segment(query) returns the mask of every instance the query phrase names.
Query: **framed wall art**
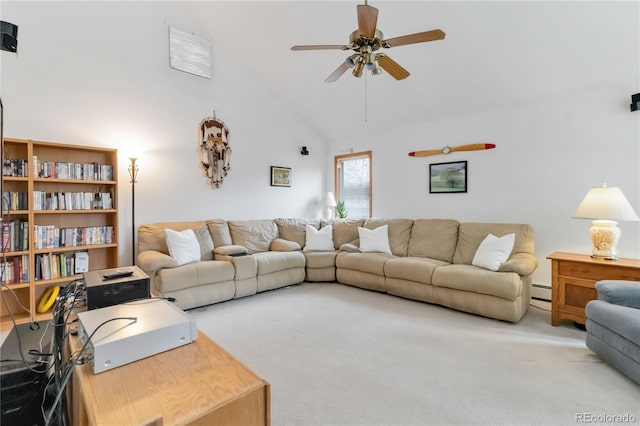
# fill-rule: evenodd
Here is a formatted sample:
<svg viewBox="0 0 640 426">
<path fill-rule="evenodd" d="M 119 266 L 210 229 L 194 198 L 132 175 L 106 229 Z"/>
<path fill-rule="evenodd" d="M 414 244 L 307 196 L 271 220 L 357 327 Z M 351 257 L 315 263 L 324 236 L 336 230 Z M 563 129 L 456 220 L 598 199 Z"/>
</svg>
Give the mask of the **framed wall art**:
<svg viewBox="0 0 640 426">
<path fill-rule="evenodd" d="M 291 175 L 291 168 L 275 166 L 271 166 L 271 186 L 290 187 L 292 182 Z"/>
<path fill-rule="evenodd" d="M 467 161 L 459 161 L 457 162 L 437 163 L 429 165 L 429 193 L 467 193 Z"/>
</svg>

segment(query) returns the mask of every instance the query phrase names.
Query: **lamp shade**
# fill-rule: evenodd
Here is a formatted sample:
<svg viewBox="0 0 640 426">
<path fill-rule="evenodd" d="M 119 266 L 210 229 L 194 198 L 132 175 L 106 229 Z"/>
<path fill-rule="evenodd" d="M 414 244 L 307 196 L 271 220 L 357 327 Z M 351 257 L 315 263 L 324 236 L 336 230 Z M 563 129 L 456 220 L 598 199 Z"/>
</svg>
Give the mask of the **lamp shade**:
<svg viewBox="0 0 640 426">
<path fill-rule="evenodd" d="M 640 219 L 619 187 L 609 187 L 605 184 L 601 187 L 594 187 L 590 189 L 578 207 L 573 215 L 574 218 L 579 218 L 597 220 L 630 221 L 638 221 Z"/>
<path fill-rule="evenodd" d="M 326 192 L 325 197 L 325 205 L 329 207 L 334 207 L 337 205 L 333 192 Z"/>
</svg>

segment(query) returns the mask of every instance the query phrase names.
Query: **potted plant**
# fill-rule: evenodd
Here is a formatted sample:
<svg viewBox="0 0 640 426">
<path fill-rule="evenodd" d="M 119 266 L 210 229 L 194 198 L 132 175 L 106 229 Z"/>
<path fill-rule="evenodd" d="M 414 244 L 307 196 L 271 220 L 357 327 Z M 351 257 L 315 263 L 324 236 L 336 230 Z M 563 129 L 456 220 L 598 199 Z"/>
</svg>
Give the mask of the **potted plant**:
<svg viewBox="0 0 640 426">
<path fill-rule="evenodd" d="M 339 219 L 346 219 L 347 217 L 347 213 L 345 210 L 344 201 L 339 201 L 336 206 L 336 213 Z"/>
</svg>

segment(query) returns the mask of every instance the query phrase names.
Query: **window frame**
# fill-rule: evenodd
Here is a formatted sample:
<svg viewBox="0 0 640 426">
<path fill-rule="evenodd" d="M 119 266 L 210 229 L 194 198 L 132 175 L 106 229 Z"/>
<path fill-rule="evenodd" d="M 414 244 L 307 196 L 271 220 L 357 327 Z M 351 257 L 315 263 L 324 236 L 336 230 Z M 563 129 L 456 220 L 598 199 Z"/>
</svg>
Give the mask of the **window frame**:
<svg viewBox="0 0 640 426">
<path fill-rule="evenodd" d="M 339 167 L 340 161 L 351 158 L 356 157 L 367 157 L 369 162 L 369 191 L 368 195 L 369 203 L 369 213 L 368 217 L 373 217 L 372 206 L 372 188 L 373 184 L 372 177 L 372 150 L 367 150 L 369 151 L 364 151 L 334 156 L 334 193 L 336 197 L 336 201 L 340 201 L 339 184 L 340 175 L 339 172 Z"/>
</svg>

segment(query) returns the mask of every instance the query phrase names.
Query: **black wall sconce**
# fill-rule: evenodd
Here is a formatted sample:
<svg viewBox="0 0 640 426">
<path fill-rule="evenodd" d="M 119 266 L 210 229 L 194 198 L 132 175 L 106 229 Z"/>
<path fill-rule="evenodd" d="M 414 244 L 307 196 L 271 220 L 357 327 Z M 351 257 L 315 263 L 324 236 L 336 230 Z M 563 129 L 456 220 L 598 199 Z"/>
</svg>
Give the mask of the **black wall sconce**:
<svg viewBox="0 0 640 426">
<path fill-rule="evenodd" d="M 631 95 L 631 100 L 632 102 L 630 106 L 630 110 L 633 111 L 637 111 L 640 107 L 640 93 L 635 94 Z"/>
<path fill-rule="evenodd" d="M 309 155 L 309 152 L 306 146 L 302 146 L 301 152 L 299 153 L 304 156 Z"/>
<path fill-rule="evenodd" d="M 18 26 L 8 22 L 4 21 L 0 21 L 0 50 L 3 50 L 15 53 L 17 50 L 17 40 Z"/>
</svg>

